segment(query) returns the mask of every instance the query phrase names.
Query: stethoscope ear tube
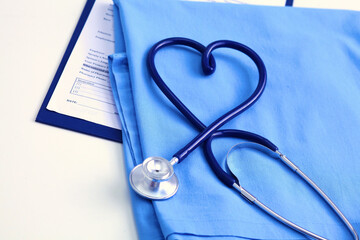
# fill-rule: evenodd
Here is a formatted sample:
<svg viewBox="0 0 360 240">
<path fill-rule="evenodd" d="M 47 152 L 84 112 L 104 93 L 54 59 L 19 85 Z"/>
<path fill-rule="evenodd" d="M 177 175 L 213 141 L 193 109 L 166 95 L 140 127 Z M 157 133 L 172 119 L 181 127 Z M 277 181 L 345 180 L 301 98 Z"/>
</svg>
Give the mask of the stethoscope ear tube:
<svg viewBox="0 0 360 240">
<path fill-rule="evenodd" d="M 324 201 L 328 204 L 341 220 L 345 225 L 352 235 L 355 240 L 359 240 L 358 235 L 354 228 L 345 216 L 326 194 L 304 173 L 291 161 L 283 154 L 277 149 L 275 151 L 264 145 L 258 142 L 252 141 L 254 142 L 242 142 L 233 146 L 228 152 L 226 159 L 226 164 L 228 164 L 229 157 L 231 153 L 237 149 L 244 148 L 250 148 L 255 149 L 264 153 L 274 158 L 280 159 L 286 166 L 292 170 L 314 190 L 322 197 Z M 255 205 L 268 214 L 280 222 L 293 229 L 301 233 L 309 236 L 315 239 L 322 240 L 327 240 L 327 239 L 301 227 L 278 214 L 260 201 L 254 196 L 244 188 L 240 185 L 239 181 L 236 177 L 237 182 L 233 186 L 246 200 Z"/>
</svg>

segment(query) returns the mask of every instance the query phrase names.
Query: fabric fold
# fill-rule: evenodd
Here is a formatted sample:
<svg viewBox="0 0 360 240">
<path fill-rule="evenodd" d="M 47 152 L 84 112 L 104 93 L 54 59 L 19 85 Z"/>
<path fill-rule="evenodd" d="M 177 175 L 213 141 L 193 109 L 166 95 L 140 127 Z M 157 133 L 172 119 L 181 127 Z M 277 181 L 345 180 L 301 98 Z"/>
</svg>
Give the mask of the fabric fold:
<svg viewBox="0 0 360 240">
<path fill-rule="evenodd" d="M 359 231 L 360 211 L 360 175 L 359 147 L 360 137 L 360 81 L 360 14 L 354 11 L 322 10 L 191 2 L 172 0 L 115 0 L 115 31 L 121 32 L 116 39 L 118 53 L 110 57 L 111 80 L 123 128 L 126 166 L 128 172 L 148 156 L 160 156 L 170 159 L 174 153 L 198 134 L 197 130 L 180 114 L 162 94 L 149 76 L 146 65 L 146 55 L 153 44 L 167 37 L 187 37 L 206 45 L 215 40 L 226 39 L 237 41 L 250 47 L 257 52 L 264 61 L 268 72 L 268 84 L 260 100 L 250 109 L 223 127 L 255 132 L 271 140 L 327 193 Z M 178 193 L 167 201 L 149 201 L 138 196 L 131 190 L 134 211 L 140 239 L 180 239 L 189 240 L 208 239 L 307 239 L 302 235 L 287 228 L 244 200 L 233 190 L 228 188 L 219 181 L 209 167 L 201 149 L 196 149 L 184 162 L 174 167 L 180 181 Z M 222 114 L 248 97 L 257 84 L 257 72 L 254 64 L 244 54 L 228 49 L 220 49 L 213 52 L 218 68 L 212 76 L 206 76 L 202 73 L 199 53 L 184 47 L 170 47 L 160 51 L 156 57 L 156 65 L 163 79 L 196 116 L 207 125 Z M 230 162 L 236 170 L 236 174 L 250 189 L 260 199 L 272 209 L 303 227 L 330 239 L 352 239 L 345 227 L 320 197 L 282 165 L 272 159 L 255 156 L 247 162 L 241 159 Z M 220 139 L 213 142 L 215 155 L 223 165 L 227 151 L 240 139 Z"/>
</svg>

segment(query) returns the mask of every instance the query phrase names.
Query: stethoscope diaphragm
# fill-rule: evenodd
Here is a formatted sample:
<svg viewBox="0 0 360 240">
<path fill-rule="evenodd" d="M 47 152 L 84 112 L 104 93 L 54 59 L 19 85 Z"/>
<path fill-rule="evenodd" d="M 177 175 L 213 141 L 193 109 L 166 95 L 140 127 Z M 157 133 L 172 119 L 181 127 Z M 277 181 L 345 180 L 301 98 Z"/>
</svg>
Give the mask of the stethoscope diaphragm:
<svg viewBox="0 0 360 240">
<path fill-rule="evenodd" d="M 177 191 L 179 184 L 178 179 L 174 172 L 171 162 L 163 158 L 159 157 L 150 157 L 145 159 L 143 163 L 136 166 L 131 172 L 129 177 L 130 183 L 135 192 L 144 197 L 153 200 L 164 200 L 169 198 L 173 196 Z"/>
</svg>

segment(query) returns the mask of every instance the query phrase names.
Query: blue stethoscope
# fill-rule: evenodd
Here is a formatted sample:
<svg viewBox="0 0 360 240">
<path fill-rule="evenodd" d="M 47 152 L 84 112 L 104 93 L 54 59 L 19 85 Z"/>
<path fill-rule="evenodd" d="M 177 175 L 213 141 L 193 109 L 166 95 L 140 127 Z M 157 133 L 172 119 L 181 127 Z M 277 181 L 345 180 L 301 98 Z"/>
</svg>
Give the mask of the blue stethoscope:
<svg viewBox="0 0 360 240">
<path fill-rule="evenodd" d="M 240 43 L 226 40 L 212 42 L 206 47 L 199 43 L 193 40 L 185 38 L 168 38 L 157 43 L 153 46 L 148 54 L 147 59 L 148 68 L 151 76 L 159 88 L 165 95 L 176 107 L 200 132 L 197 136 L 184 147 L 174 154 L 172 159 L 169 161 L 161 157 L 150 157 L 144 160 L 142 164 L 136 166 L 130 174 L 130 183 L 135 192 L 146 198 L 154 200 L 161 200 L 171 198 L 177 191 L 179 182 L 173 170 L 173 166 L 181 162 L 193 151 L 202 144 L 208 162 L 217 177 L 227 186 L 235 188 L 240 194 L 244 198 L 287 226 L 301 233 L 317 239 L 325 240 L 326 239 L 299 226 L 286 219 L 275 212 L 262 203 L 255 197 L 241 186 L 238 180 L 234 174 L 230 174 L 223 170 L 215 158 L 211 146 L 213 139 L 221 137 L 226 137 L 239 138 L 247 141 L 236 145 L 230 150 L 228 154 L 236 148 L 252 148 L 269 154 L 278 158 L 310 185 L 325 201 L 334 211 L 339 217 L 350 231 L 354 239 L 359 240 L 358 235 L 353 227 L 344 215 L 323 191 L 293 163 L 283 154 L 279 151 L 278 147 L 267 139 L 254 133 L 241 130 L 228 129 L 218 130 L 223 125 L 246 110 L 258 100 L 264 90 L 266 83 L 266 68 L 261 58 L 250 48 Z M 184 45 L 195 49 L 203 55 L 201 60 L 203 72 L 207 75 L 214 73 L 216 66 L 215 60 L 211 52 L 218 48 L 229 48 L 237 50 L 245 54 L 253 60 L 258 70 L 259 78 L 257 86 L 252 95 L 239 105 L 216 120 L 207 127 L 178 99 L 161 78 L 155 66 L 154 62 L 156 53 L 161 49 L 172 45 Z"/>
</svg>

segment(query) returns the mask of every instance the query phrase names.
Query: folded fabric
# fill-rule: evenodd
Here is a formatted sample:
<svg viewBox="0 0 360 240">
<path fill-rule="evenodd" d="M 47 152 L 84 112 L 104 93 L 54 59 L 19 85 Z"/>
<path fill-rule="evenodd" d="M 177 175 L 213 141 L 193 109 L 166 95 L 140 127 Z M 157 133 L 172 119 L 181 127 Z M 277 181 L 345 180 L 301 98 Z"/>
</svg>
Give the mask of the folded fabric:
<svg viewBox="0 0 360 240">
<path fill-rule="evenodd" d="M 199 133 L 161 93 L 148 74 L 146 56 L 153 44 L 167 37 L 187 37 L 206 45 L 215 40 L 226 39 L 240 42 L 255 50 L 264 61 L 268 74 L 268 83 L 259 101 L 251 108 L 223 127 L 250 131 L 266 137 L 274 143 L 327 193 L 348 218 L 355 228 L 360 232 L 360 154 L 359 150 L 360 134 L 360 13 L 355 11 L 323 10 L 191 2 L 172 0 L 115 0 L 116 53 L 110 57 L 111 78 L 115 99 L 122 123 L 126 165 L 128 172 L 148 156 L 161 156 L 168 159 Z M 208 165 L 201 149 L 197 149 L 174 169 L 181 183 L 177 194 L 169 200 L 161 201 L 146 200 L 138 196 L 131 190 L 134 211 L 140 239 L 183 239 L 187 240 L 214 239 L 306 239 L 306 237 L 286 227 L 244 200 L 234 190 L 227 187 L 218 180 Z M 193 113 L 207 125 L 224 113 L 248 97 L 256 86 L 258 77 L 255 65 L 244 54 L 228 49 L 220 49 L 213 52 L 218 68 L 212 76 L 205 76 L 201 69 L 201 54 L 188 48 L 175 46 L 163 49 L 156 55 L 156 65 L 163 79 Z M 247 189 L 276 212 L 305 228 L 330 239 L 351 239 L 351 235 L 339 219 L 318 195 L 306 184 L 276 160 L 256 154 L 246 161 L 238 158 L 229 160 L 229 165 Z M 227 151 L 240 139 L 217 139 L 213 144 L 216 157 L 223 164 Z"/>
</svg>

